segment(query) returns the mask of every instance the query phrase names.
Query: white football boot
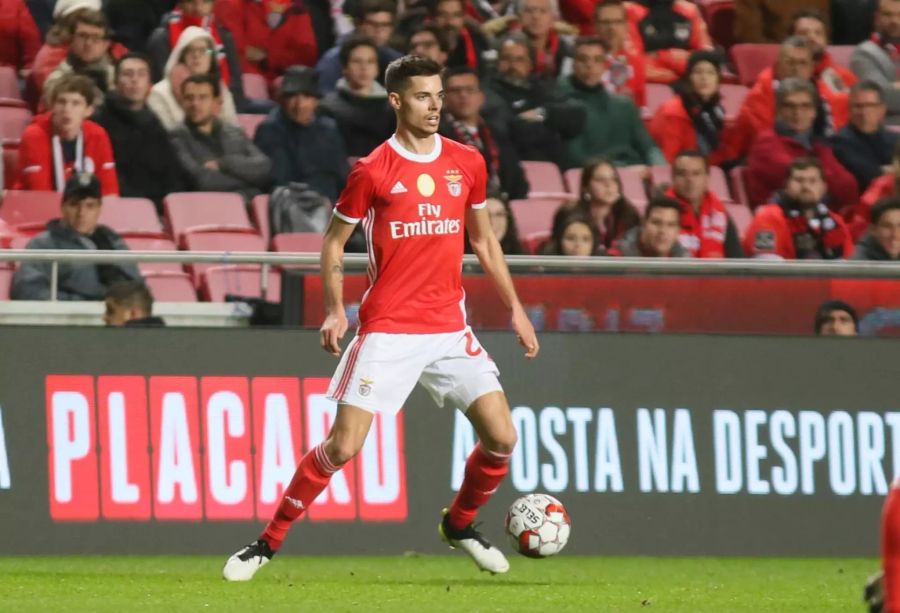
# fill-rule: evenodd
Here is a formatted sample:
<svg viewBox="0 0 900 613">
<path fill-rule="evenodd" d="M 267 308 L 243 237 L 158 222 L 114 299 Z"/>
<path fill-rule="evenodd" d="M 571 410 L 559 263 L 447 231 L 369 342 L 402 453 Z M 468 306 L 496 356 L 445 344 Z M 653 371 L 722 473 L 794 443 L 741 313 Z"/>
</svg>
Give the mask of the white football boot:
<svg viewBox="0 0 900 613">
<path fill-rule="evenodd" d="M 230 556 L 223 569 L 223 578 L 229 581 L 249 581 L 259 569 L 266 565 L 275 554 L 266 541 L 259 539 Z"/>
<path fill-rule="evenodd" d="M 438 527 L 441 539 L 454 549 L 461 549 L 470 556 L 479 568 L 492 574 L 506 573 L 509 569 L 509 563 L 502 552 L 485 539 L 483 535 L 475 529 L 474 524 L 469 524 L 464 530 L 456 530 L 448 523 L 448 510 L 444 508 L 442 520 Z"/>
</svg>

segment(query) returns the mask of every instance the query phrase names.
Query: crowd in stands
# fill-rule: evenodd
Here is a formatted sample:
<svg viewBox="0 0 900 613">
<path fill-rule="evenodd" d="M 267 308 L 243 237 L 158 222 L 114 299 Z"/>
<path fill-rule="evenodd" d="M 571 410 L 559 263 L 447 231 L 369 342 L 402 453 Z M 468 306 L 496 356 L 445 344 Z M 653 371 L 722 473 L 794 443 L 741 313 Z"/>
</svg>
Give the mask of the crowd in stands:
<svg viewBox="0 0 900 613">
<path fill-rule="evenodd" d="M 427 56 L 444 66 L 445 97 L 439 134 L 477 148 L 487 163 L 490 219 L 506 253 L 600 256 L 898 260 L 900 247 L 900 0 L 733 0 L 733 31 L 714 27 L 708 3 L 669 0 L 0 0 L 0 137 L 3 141 L 0 187 L 60 194 L 61 214 L 42 229 L 17 227 L 0 205 L 0 246 L 31 235 L 28 248 L 127 249 L 126 240 L 98 221 L 104 198 L 144 198 L 155 205 L 164 234 L 185 246 L 170 226 L 167 197 L 186 192 L 237 193 L 248 206 L 282 188 L 302 189 L 330 204 L 336 200 L 354 162 L 392 135 L 396 122 L 382 81 L 387 63 L 408 52 Z M 141 278 L 138 269 L 92 266 L 63 271 L 58 292 L 62 299 L 101 299 L 113 283 Z M 22 265 L 11 289 L 14 298 L 47 297 L 45 265 Z"/>
</svg>

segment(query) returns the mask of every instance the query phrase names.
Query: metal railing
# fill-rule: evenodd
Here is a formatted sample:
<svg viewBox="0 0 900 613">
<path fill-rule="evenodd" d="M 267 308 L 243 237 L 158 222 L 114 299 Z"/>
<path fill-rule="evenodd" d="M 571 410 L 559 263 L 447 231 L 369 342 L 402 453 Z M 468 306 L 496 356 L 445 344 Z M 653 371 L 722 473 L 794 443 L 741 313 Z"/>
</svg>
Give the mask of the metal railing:
<svg viewBox="0 0 900 613">
<path fill-rule="evenodd" d="M 709 276 L 820 277 L 872 279 L 900 279 L 900 262 L 840 261 L 789 261 L 765 259 L 722 259 L 583 257 L 553 256 L 507 256 L 506 262 L 513 273 L 591 273 L 612 275 L 633 274 L 656 275 Z M 268 273 L 272 266 L 300 267 L 319 270 L 319 253 L 309 253 L 154 251 L 61 250 L 0 250 L 0 261 L 51 262 L 51 300 L 56 300 L 59 264 L 174 262 L 186 264 L 199 263 L 228 265 L 241 264 L 261 264 L 261 289 L 264 296 L 267 288 Z M 345 269 L 349 271 L 364 271 L 369 263 L 365 254 L 346 254 L 344 260 Z M 476 256 L 468 255 L 464 257 L 464 265 L 468 271 L 479 270 L 479 265 Z"/>
</svg>

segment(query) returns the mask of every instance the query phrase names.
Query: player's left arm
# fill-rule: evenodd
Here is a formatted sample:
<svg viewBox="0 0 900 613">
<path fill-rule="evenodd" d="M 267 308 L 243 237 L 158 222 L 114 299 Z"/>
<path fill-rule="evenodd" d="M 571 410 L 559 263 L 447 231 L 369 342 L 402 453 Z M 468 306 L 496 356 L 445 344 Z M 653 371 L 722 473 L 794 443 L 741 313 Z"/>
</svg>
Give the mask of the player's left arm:
<svg viewBox="0 0 900 613">
<path fill-rule="evenodd" d="M 539 345 L 534 329 L 519 300 L 500 245 L 491 228 L 489 215 L 485 206 L 480 208 L 467 208 L 466 225 L 471 246 L 483 269 L 491 280 L 505 306 L 511 310 L 513 328 L 521 345 L 526 348 L 526 357 L 532 359 L 539 353 Z"/>
</svg>

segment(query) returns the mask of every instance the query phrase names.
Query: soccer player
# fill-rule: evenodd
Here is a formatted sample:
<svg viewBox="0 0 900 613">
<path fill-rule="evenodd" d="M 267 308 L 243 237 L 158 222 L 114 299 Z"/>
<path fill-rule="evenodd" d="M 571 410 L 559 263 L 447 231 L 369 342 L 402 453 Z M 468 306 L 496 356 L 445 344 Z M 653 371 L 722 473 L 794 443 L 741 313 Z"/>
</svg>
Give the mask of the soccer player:
<svg viewBox="0 0 900 613">
<path fill-rule="evenodd" d="M 303 456 L 274 516 L 258 539 L 228 558 L 222 573 L 228 581 L 248 580 L 278 552 L 293 522 L 306 510 L 337 472 L 361 450 L 375 413 L 397 414 L 418 380 L 440 406 L 447 404 L 465 410 L 480 440 L 466 462 L 464 481 L 449 509 L 445 509 L 438 529 L 444 542 L 469 554 L 480 569 L 500 574 L 509 570 L 507 559 L 472 526 L 478 508 L 485 504 L 504 478 L 517 437 L 495 365 L 466 324 L 461 272 L 465 228 L 473 250 L 511 314 L 512 326 L 529 359 L 540 351 L 536 335 L 519 301 L 485 207 L 487 175 L 484 160 L 477 150 L 437 135 L 444 92 L 438 63 L 418 56 L 404 56 L 388 65 L 385 84 L 397 119 L 397 133 L 356 164 L 338 201 L 321 250 L 321 271 L 325 292 L 326 317 L 321 329 L 321 347 L 337 357 L 341 354 L 339 342 L 349 327 L 342 302 L 343 247 L 358 222 L 362 221 L 368 242 L 370 286 L 360 307 L 358 332 L 342 356 L 327 394 L 338 405 L 335 421 L 326 440 Z"/>
</svg>

